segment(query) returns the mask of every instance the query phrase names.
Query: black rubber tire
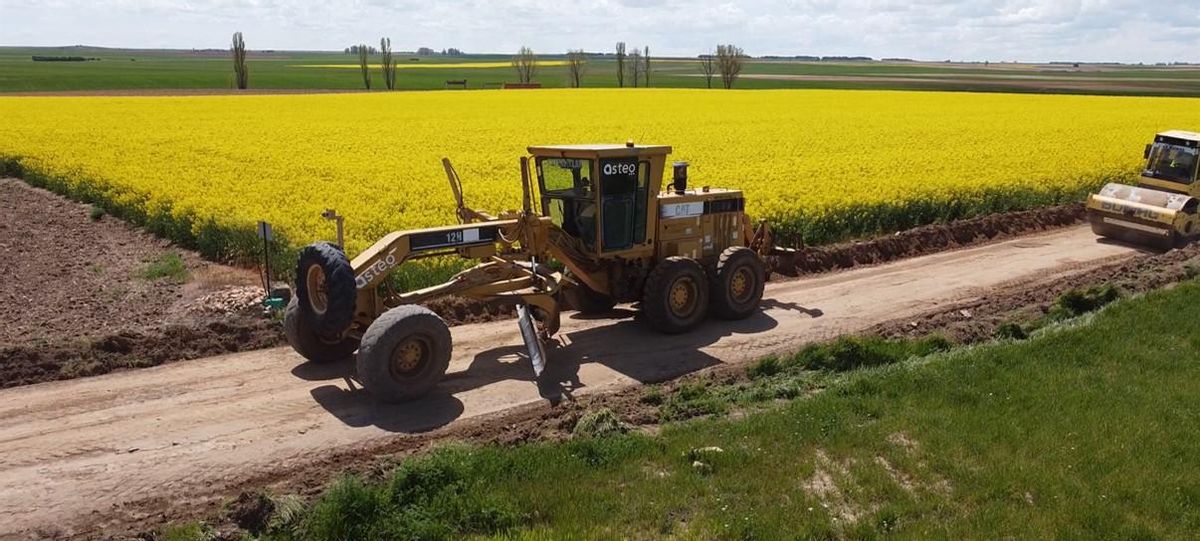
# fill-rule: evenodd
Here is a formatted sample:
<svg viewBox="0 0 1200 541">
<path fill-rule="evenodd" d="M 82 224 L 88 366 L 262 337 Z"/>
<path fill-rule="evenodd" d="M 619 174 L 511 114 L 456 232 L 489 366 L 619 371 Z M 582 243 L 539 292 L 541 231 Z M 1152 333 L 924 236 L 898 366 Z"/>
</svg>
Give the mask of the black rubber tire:
<svg viewBox="0 0 1200 541">
<path fill-rule="evenodd" d="M 570 296 L 572 307 L 584 315 L 593 315 L 610 313 L 617 303 L 611 296 L 597 292 L 581 282 L 578 286 L 572 288 Z"/>
<path fill-rule="evenodd" d="M 695 259 L 676 256 L 667 258 L 654 267 L 646 281 L 643 290 L 642 309 L 650 325 L 659 331 L 668 334 L 678 334 L 686 332 L 694 328 L 704 320 L 707 314 L 709 291 L 708 280 L 703 268 Z M 678 281 L 686 279 L 692 280 L 694 287 L 692 293 L 695 297 L 689 304 L 690 312 L 682 314 L 673 308 L 670 294 Z"/>
<path fill-rule="evenodd" d="M 415 305 L 405 305 L 390 309 L 373 322 L 362 337 L 357 358 L 357 370 L 359 382 L 380 401 L 394 403 L 416 399 L 426 394 L 436 386 L 448 369 L 452 348 L 451 335 L 446 323 L 432 311 L 424 307 Z M 411 339 L 424 343 L 425 355 L 410 375 L 399 375 L 393 369 L 393 358 L 400 346 L 405 344 Z"/>
<path fill-rule="evenodd" d="M 765 287 L 766 277 L 765 266 L 756 252 L 746 247 L 729 247 L 722 252 L 712 270 L 710 300 L 713 314 L 722 319 L 733 320 L 744 319 L 758 311 Z M 750 280 L 748 295 L 743 294 L 739 300 L 733 293 L 733 281 L 740 271 L 744 278 Z"/>
<path fill-rule="evenodd" d="M 287 340 L 294 350 L 307 360 L 318 363 L 331 363 L 351 358 L 358 348 L 359 342 L 352 338 L 345 338 L 339 341 L 329 341 L 324 339 L 311 327 L 299 309 L 298 299 L 293 297 L 285 310 L 284 319 L 284 329 Z"/>
<path fill-rule="evenodd" d="M 342 334 L 350 325 L 353 320 L 355 311 L 357 291 L 354 274 L 348 257 L 338 246 L 324 242 L 316 242 L 301 250 L 298 260 L 296 275 L 296 295 L 299 299 L 300 313 L 308 322 L 307 324 L 319 334 L 329 336 Z M 307 278 L 310 269 L 315 266 L 319 267 L 324 274 L 326 307 L 323 312 L 314 309 Z"/>
</svg>

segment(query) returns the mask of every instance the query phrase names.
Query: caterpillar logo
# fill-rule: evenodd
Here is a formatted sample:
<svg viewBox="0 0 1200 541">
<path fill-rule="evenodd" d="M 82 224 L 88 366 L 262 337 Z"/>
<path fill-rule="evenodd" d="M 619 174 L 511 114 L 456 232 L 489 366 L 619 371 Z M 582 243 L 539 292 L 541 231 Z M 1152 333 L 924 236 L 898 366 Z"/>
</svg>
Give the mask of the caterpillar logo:
<svg viewBox="0 0 1200 541">
<path fill-rule="evenodd" d="M 396 250 L 394 248 L 383 257 L 379 259 L 366 270 L 356 278 L 356 288 L 361 289 L 367 286 L 376 277 L 397 265 L 398 261 L 395 255 Z"/>
<path fill-rule="evenodd" d="M 1101 201 L 1101 210 L 1122 214 L 1133 217 L 1156 221 L 1160 219 L 1160 214 L 1147 209 L 1129 206 L 1115 202 L 1105 201 Z"/>
</svg>

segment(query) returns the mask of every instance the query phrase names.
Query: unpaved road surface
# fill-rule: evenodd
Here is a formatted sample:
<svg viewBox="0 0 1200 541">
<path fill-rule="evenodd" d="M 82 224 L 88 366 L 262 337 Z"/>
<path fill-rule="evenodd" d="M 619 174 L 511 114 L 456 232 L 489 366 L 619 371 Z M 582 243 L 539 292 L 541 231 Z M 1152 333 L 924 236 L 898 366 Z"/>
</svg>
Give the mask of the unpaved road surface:
<svg viewBox="0 0 1200 541">
<path fill-rule="evenodd" d="M 619 320 L 566 317 L 544 382 L 535 382 L 528 361 L 519 355 L 520 336 L 512 320 L 452 328 L 455 348 L 450 377 L 434 396 L 403 406 L 377 405 L 356 386 L 350 364 L 323 366 L 307 364 L 287 348 L 242 353 L 84 379 L 45 383 L 0 391 L 0 537 L 47 537 L 103 531 L 105 514 L 126 502 L 162 495 L 170 501 L 215 494 L 249 476 L 312 460 L 332 448 L 376 445 L 384 439 L 452 426 L 454 422 L 540 401 L 548 407 L 565 394 L 591 393 L 633 383 L 661 381 L 715 364 L 744 362 L 899 318 L 917 318 L 944 305 L 985 296 L 994 288 L 1056 279 L 1135 256 L 1136 249 L 1099 242 L 1084 225 L 987 245 L 905 260 L 889 264 L 771 284 L 761 314 L 741 322 L 710 321 L 689 335 L 665 336 L 646 330 L 627 310 Z"/>
</svg>

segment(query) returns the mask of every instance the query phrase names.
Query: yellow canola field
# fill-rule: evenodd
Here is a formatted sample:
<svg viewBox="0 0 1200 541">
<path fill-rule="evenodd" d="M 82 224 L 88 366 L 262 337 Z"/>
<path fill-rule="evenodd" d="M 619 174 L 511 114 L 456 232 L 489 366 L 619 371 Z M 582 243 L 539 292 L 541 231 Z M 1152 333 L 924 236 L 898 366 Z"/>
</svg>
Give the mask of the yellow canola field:
<svg viewBox="0 0 1200 541">
<path fill-rule="evenodd" d="M 451 195 L 438 160 L 452 157 L 465 183 L 467 202 L 476 208 L 495 211 L 519 206 L 518 158 L 530 144 L 634 141 L 674 146 L 674 158 L 691 162 L 692 184 L 744 188 L 752 215 L 769 218 L 786 233 L 814 242 L 901 228 L 961 216 L 1075 200 L 1107 179 L 1131 179 L 1139 166 L 1143 146 L 1159 129 L 1200 127 L 1200 106 L 1191 99 L 862 91 L 617 89 L 191 97 L 0 97 L 0 159 L 17 160 L 30 181 L 88 199 L 216 257 L 247 256 L 254 251 L 254 221 L 268 219 L 293 247 L 333 235 L 333 226 L 319 215 L 332 207 L 347 217 L 348 252 L 356 253 L 390 230 L 453 223 Z"/>
</svg>

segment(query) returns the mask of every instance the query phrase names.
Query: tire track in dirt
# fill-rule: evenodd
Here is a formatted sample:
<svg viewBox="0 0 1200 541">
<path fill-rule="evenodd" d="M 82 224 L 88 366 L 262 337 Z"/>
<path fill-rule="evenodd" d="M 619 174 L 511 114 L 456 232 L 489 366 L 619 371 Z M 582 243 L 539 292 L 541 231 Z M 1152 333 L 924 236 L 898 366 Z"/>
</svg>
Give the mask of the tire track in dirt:
<svg viewBox="0 0 1200 541">
<path fill-rule="evenodd" d="M 611 391 L 627 385 L 662 381 L 711 366 L 748 361 L 899 318 L 914 317 L 969 299 L 986 296 L 997 287 L 1064 277 L 1134 257 L 1137 249 L 1099 242 L 1084 225 L 987 245 L 914 258 L 893 263 L 769 284 L 762 314 L 740 322 L 710 321 L 690 335 L 659 336 L 634 320 L 632 311 L 618 308 L 611 319 L 565 318 L 546 378 L 535 382 L 527 360 L 519 355 L 520 336 L 511 320 L 452 328 L 456 348 L 449 378 L 433 396 L 402 406 L 376 405 L 352 378 L 352 365 L 303 365 L 294 353 L 281 347 L 76 380 L 53 382 L 0 391 L 0 537 L 91 536 L 103 532 L 105 515 L 114 513 L 126 502 L 156 497 L 192 502 L 219 495 L 244 479 L 320 459 L 326 451 L 368 447 L 434 430 L 445 432 L 489 414 L 521 407 L 553 410 L 550 404 L 567 396 Z"/>
</svg>

